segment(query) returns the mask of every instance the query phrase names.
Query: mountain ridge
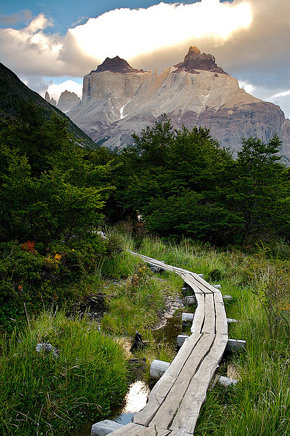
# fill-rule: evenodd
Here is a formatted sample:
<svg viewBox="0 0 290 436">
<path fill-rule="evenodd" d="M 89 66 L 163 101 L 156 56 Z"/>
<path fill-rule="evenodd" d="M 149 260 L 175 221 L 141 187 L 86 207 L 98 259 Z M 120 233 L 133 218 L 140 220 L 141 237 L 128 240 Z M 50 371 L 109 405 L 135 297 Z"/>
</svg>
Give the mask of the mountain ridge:
<svg viewBox="0 0 290 436">
<path fill-rule="evenodd" d="M 179 128 L 183 125 L 190 129 L 195 125 L 210 128 L 212 136 L 216 138 L 223 146 L 229 147 L 236 153 L 241 149 L 242 137 L 258 137 L 266 142 L 276 133 L 284 141 L 282 153 L 290 158 L 289 148 L 290 142 L 290 121 L 285 119 L 283 112 L 278 106 L 261 100 L 252 96 L 239 87 L 238 81 L 232 77 L 216 64 L 215 59 L 211 54 L 201 53 L 197 47 L 191 46 L 183 61 L 165 70 L 160 75 L 156 72 L 139 70 L 125 73 L 95 70 L 84 77 L 82 102 L 75 108 L 68 112 L 68 116 L 90 136 L 96 141 L 105 140 L 104 144 L 110 148 L 124 147 L 133 143 L 132 132 L 139 132 L 156 121 L 161 114 L 166 113 L 171 120 L 174 127 Z"/>
</svg>

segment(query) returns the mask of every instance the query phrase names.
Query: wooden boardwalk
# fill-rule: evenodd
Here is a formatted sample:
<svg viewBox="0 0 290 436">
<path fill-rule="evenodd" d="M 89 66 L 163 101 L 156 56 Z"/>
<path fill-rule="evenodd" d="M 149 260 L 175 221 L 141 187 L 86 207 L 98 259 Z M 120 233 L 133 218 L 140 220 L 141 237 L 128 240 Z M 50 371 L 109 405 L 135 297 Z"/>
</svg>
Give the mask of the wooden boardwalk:
<svg viewBox="0 0 290 436">
<path fill-rule="evenodd" d="M 161 269 L 176 272 L 192 289 L 197 301 L 197 305 L 191 329 L 191 335 L 187 338 L 176 356 L 165 373 L 159 380 L 151 391 L 145 408 L 134 416 L 133 422 L 111 433 L 112 436 L 186 436 L 193 435 L 202 404 L 205 400 L 208 387 L 223 355 L 228 339 L 228 325 L 221 292 L 203 279 L 199 275 L 183 269 L 174 267 L 146 256 L 133 253 L 139 256 L 146 262 Z"/>
</svg>

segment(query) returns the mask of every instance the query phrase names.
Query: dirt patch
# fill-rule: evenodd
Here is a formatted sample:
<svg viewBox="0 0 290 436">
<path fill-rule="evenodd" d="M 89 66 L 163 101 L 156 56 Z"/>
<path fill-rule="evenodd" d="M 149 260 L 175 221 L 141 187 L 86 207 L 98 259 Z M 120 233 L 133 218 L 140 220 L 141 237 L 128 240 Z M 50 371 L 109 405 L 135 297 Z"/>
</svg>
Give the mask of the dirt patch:
<svg viewBox="0 0 290 436">
<path fill-rule="evenodd" d="M 240 380 L 241 378 L 241 377 L 237 369 L 234 365 L 229 364 L 227 367 L 227 377 L 237 380 Z"/>
</svg>

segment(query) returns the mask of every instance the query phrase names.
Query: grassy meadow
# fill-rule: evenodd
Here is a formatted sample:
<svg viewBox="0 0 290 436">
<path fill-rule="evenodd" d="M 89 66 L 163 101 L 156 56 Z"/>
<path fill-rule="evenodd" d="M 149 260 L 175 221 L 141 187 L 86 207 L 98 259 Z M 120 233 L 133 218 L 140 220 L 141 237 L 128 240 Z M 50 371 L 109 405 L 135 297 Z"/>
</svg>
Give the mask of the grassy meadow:
<svg viewBox="0 0 290 436">
<path fill-rule="evenodd" d="M 127 358 L 123 349 L 124 337 L 128 343 L 138 329 L 149 345 L 135 356 L 146 359 L 147 369 L 154 358 L 170 361 L 174 358 L 174 348 L 164 344 L 157 344 L 152 335 L 152 329 L 158 322 L 168 296 L 180 295 L 182 280 L 172 273 L 153 274 L 139 258 L 128 253 L 127 249 L 137 249 L 134 240 L 130 235 L 119 228 L 114 237 L 123 249 L 115 250 L 113 256 L 104 258 L 94 273 L 82 280 L 82 296 L 106 294 L 106 310 L 99 323 L 87 316 L 80 317 L 72 314 L 68 307 L 58 310 L 46 308 L 42 314 L 32 317 L 28 312 L 25 329 L 16 328 L 11 335 L 1 335 L 0 433 L 9 435 L 62 434 L 79 427 L 85 422 L 96 421 L 108 417 L 115 406 L 122 403 L 129 381 Z M 219 371 L 219 375 L 226 375 L 230 366 L 239 382 L 235 387 L 225 388 L 216 384 L 210 389 L 196 428 L 196 435 L 286 435 L 289 431 L 287 420 L 287 380 L 289 304 L 287 294 L 288 262 L 284 260 L 286 247 L 282 245 L 275 253 L 257 245 L 254 253 L 247 253 L 232 249 L 216 250 L 208 244 L 197 243 L 184 239 L 178 244 L 163 241 L 157 238 L 145 236 L 137 240 L 137 248 L 140 253 L 195 272 L 204 274 L 207 281 L 221 284 L 222 293 L 232 295 L 233 300 L 226 303 L 227 316 L 240 321 L 229 326 L 229 337 L 247 340 L 247 345 L 243 351 L 229 355 L 222 361 Z M 36 352 L 37 343 L 50 343 L 57 349 L 58 357 L 44 351 Z"/>
</svg>

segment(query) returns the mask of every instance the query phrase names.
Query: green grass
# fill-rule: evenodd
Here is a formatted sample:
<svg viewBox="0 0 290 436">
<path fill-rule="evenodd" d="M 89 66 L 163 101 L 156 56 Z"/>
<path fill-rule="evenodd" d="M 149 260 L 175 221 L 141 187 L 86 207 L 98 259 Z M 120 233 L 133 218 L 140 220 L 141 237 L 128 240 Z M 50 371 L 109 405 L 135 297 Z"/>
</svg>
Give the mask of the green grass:
<svg viewBox="0 0 290 436">
<path fill-rule="evenodd" d="M 37 319 L 29 322 L 28 328 L 19 336 L 14 333 L 8 342 L 2 337 L 0 365 L 1 366 L 0 383 L 0 434 L 11 435 L 39 435 L 43 434 L 60 435 L 67 431 L 77 427 L 85 421 L 101 419 L 109 414 L 112 408 L 122 401 L 127 389 L 127 367 L 121 348 L 110 338 L 99 332 L 96 325 L 85 320 L 67 319 L 63 313 L 52 314 L 46 311 Z M 36 351 L 36 344 L 49 342 L 59 350 L 59 357 L 55 358 L 49 353 Z"/>
<path fill-rule="evenodd" d="M 139 258 L 128 253 L 126 249 L 134 250 L 134 241 L 128 234 L 112 234 L 110 243 L 114 254 L 105 258 L 99 265 L 95 275 L 84 277 L 79 295 L 92 295 L 102 292 L 108 295 L 107 302 L 108 309 L 101 322 L 101 333 L 97 330 L 97 325 L 88 319 L 78 320 L 66 318 L 62 312 L 52 316 L 48 311 L 31 323 L 22 334 L 13 333 L 10 339 L 1 338 L 0 411 L 0 434 L 14 435 L 63 434 L 69 430 L 91 420 L 96 421 L 108 417 L 112 408 L 123 400 L 127 384 L 125 359 L 113 336 L 133 338 L 137 329 L 148 342 L 148 347 L 136 353 L 136 357 L 146 358 L 148 379 L 151 360 L 159 359 L 171 362 L 175 353 L 174 347 L 155 342 L 151 330 L 159 321 L 167 296 L 181 293 L 182 280 L 175 274 L 168 272 L 158 275 L 152 273 Z M 156 239 L 146 237 L 138 241 L 140 253 L 201 274 L 212 284 L 221 283 L 223 293 L 233 295 L 233 301 L 225 303 L 227 316 L 241 321 L 229 327 L 229 337 L 247 340 L 246 350 L 227 357 L 221 365 L 220 372 L 223 376 L 229 363 L 235 368 L 240 378 L 239 383 L 233 388 L 226 389 L 217 385 L 209 392 L 197 424 L 196 435 L 259 436 L 276 435 L 283 436 L 289 433 L 286 414 L 288 381 L 287 362 L 289 358 L 287 335 L 289 309 L 286 290 L 287 262 L 277 259 L 266 259 L 263 249 L 255 255 L 233 250 L 222 251 L 184 239 L 178 246 Z M 55 359 L 49 355 L 37 353 L 34 348 L 38 342 L 49 342 L 59 349 L 59 358 Z"/>
<path fill-rule="evenodd" d="M 134 274 L 124 281 L 113 288 L 117 295 L 109 301 L 109 310 L 104 316 L 102 320 L 102 329 L 109 333 L 117 335 L 124 335 L 134 337 L 137 329 L 142 335 L 146 335 L 150 330 L 158 321 L 158 315 L 164 307 L 166 284 L 157 278 L 152 276 L 148 268 L 141 264 L 139 264 L 136 269 Z M 139 259 L 135 258 L 135 261 Z"/>
</svg>

